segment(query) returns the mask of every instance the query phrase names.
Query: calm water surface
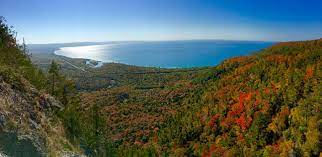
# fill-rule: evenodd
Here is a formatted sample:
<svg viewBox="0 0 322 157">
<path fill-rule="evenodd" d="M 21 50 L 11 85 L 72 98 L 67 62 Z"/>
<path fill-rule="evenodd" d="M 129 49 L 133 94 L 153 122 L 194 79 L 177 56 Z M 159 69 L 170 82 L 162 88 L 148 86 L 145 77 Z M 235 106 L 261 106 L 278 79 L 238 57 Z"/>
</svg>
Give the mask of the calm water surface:
<svg viewBox="0 0 322 157">
<path fill-rule="evenodd" d="M 174 41 L 152 42 L 124 42 L 101 45 L 80 46 L 72 47 L 62 47 L 54 52 L 55 54 L 73 58 L 82 58 L 91 59 L 104 62 L 114 62 L 140 66 L 146 66 L 170 68 L 179 68 L 196 67 L 217 65 L 225 59 L 232 57 L 248 55 L 274 44 L 270 42 L 230 41 L 201 41 Z"/>
</svg>

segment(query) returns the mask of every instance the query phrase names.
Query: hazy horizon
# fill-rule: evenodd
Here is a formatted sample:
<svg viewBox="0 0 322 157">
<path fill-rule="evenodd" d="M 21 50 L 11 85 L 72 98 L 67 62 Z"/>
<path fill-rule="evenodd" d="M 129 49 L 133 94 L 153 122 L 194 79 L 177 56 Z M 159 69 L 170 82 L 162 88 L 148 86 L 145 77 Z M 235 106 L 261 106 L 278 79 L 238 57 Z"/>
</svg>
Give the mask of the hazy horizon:
<svg viewBox="0 0 322 157">
<path fill-rule="evenodd" d="M 247 42 L 268 42 L 272 43 L 283 42 L 287 42 L 285 41 L 273 41 L 255 40 L 247 40 L 229 39 L 180 39 L 176 40 L 123 40 L 105 41 L 80 41 L 62 42 L 44 43 L 27 43 L 27 45 L 42 45 L 59 44 L 87 44 L 85 43 L 92 44 L 100 44 L 98 45 L 106 44 L 124 42 L 172 42 L 189 41 L 224 41 Z M 294 40 L 288 40 L 291 41 L 296 41 Z M 311 39 L 314 40 L 316 39 Z"/>
<path fill-rule="evenodd" d="M 172 1 L 168 0 L 161 1 L 153 0 L 124 0 L 120 1 L 112 0 L 107 1 L 99 0 L 71 0 L 67 1 L 61 0 L 52 1 L 46 0 L 31 0 L 27 2 L 19 0 L 3 0 L 0 9 L 0 15 L 5 17 L 18 33 L 18 39 L 21 41 L 23 37 L 28 44 L 84 42 L 119 41 L 150 41 L 195 40 L 209 39 L 228 40 L 269 41 L 292 41 L 317 39 L 322 37 L 322 14 L 319 13 L 322 9 L 322 2 L 310 0 L 306 1 L 300 0 L 293 1 L 287 0 L 281 2 L 276 0 L 261 2 L 252 0 L 234 1 L 216 1 L 176 0 Z"/>
</svg>

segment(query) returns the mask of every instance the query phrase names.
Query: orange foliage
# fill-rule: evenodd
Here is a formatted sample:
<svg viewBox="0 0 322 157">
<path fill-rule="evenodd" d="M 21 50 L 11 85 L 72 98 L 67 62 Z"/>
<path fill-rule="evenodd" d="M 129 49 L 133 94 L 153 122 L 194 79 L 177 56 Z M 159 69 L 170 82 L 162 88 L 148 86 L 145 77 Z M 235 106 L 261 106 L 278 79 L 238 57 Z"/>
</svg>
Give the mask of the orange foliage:
<svg viewBox="0 0 322 157">
<path fill-rule="evenodd" d="M 211 144 L 209 150 L 205 149 L 202 154 L 201 156 L 204 157 L 210 157 L 214 155 L 218 156 L 222 156 L 224 155 L 226 151 L 223 147 L 219 146 L 214 145 L 216 144 Z"/>
<path fill-rule="evenodd" d="M 234 118 L 228 114 L 228 115 L 225 119 L 220 122 L 220 126 L 224 128 L 229 128 L 234 122 Z"/>
<path fill-rule="evenodd" d="M 306 71 L 306 74 L 304 79 L 307 80 L 313 76 L 313 68 L 312 67 L 308 67 Z"/>
<path fill-rule="evenodd" d="M 237 119 L 235 121 L 238 126 L 244 130 L 246 130 L 250 125 L 252 121 L 252 118 L 251 117 L 247 117 L 247 119 L 245 113 L 241 113 L 243 114 Z"/>
<path fill-rule="evenodd" d="M 158 142 L 158 136 L 156 134 L 153 138 L 153 142 L 156 143 Z"/>
<path fill-rule="evenodd" d="M 237 74 L 245 74 L 243 73 L 247 72 L 247 70 L 248 70 L 256 64 L 254 63 L 250 63 L 248 64 L 238 68 L 237 70 Z"/>
<path fill-rule="evenodd" d="M 194 150 L 198 150 L 199 148 L 199 144 L 197 143 L 196 142 L 193 146 Z"/>
<path fill-rule="evenodd" d="M 282 107 L 281 110 L 280 114 L 279 112 L 280 116 L 285 117 L 283 116 L 288 116 L 290 113 L 289 108 L 287 107 Z"/>
<path fill-rule="evenodd" d="M 239 115 L 242 111 L 243 113 L 243 104 L 239 103 L 235 103 L 237 104 L 233 104 L 231 107 L 231 111 L 228 112 L 228 116 L 232 116 Z"/>
<path fill-rule="evenodd" d="M 279 151 L 279 144 L 275 143 L 277 144 L 273 144 L 273 150 L 275 154 L 276 152 L 276 155 Z"/>
<path fill-rule="evenodd" d="M 269 94 L 270 93 L 270 89 L 269 88 L 265 88 L 264 91 L 265 94 Z"/>
<path fill-rule="evenodd" d="M 283 55 L 271 55 L 267 57 L 266 56 L 266 60 L 270 62 L 275 62 L 273 63 L 279 64 L 284 63 L 288 61 L 288 57 Z"/>
<path fill-rule="evenodd" d="M 260 104 L 260 100 L 258 99 L 257 98 L 253 106 L 255 108 Z"/>
<path fill-rule="evenodd" d="M 274 91 L 275 94 L 277 92 L 277 88 L 275 84 L 272 82 L 271 83 L 272 90 Z"/>
<path fill-rule="evenodd" d="M 224 64 L 225 66 L 225 64 L 234 63 L 243 63 L 248 61 L 254 58 L 255 57 L 249 56 L 244 56 L 240 57 L 236 57 L 230 58 L 230 59 L 225 61 Z"/>
<path fill-rule="evenodd" d="M 240 141 L 244 141 L 245 140 L 243 134 L 238 134 L 237 136 L 237 140 Z"/>
<path fill-rule="evenodd" d="M 212 117 L 208 124 L 210 127 L 216 127 L 216 124 L 215 124 L 218 119 L 220 116 L 220 114 L 216 114 L 213 116 Z"/>
<path fill-rule="evenodd" d="M 252 93 L 246 93 L 245 98 L 246 101 L 250 101 L 252 96 Z"/>
</svg>

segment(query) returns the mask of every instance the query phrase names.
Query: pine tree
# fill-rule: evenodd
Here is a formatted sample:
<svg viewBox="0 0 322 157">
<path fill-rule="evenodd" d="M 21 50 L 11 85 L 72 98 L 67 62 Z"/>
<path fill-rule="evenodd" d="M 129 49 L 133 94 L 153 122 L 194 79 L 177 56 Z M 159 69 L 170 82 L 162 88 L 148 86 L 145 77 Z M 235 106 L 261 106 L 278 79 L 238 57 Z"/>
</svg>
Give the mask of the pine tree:
<svg viewBox="0 0 322 157">
<path fill-rule="evenodd" d="M 59 65 L 54 61 L 52 61 L 49 71 L 49 72 L 52 76 L 52 87 L 51 91 L 52 95 L 55 95 L 55 81 L 57 80 L 59 73 Z"/>
</svg>

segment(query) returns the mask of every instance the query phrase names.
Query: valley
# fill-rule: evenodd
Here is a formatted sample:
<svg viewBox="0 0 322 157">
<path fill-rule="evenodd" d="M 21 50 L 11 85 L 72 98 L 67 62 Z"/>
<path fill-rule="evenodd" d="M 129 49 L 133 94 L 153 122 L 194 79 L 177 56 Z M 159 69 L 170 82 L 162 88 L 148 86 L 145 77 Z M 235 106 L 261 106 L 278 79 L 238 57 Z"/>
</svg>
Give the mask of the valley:
<svg viewBox="0 0 322 157">
<path fill-rule="evenodd" d="M 142 156 L 153 154 L 160 156 L 174 155 L 179 156 L 188 156 L 193 154 L 197 156 L 220 154 L 224 155 L 245 154 L 267 153 L 272 154 L 289 153 L 291 150 L 293 154 L 304 153 L 307 148 L 311 149 L 311 153 L 317 153 L 319 147 L 306 147 L 315 141 L 298 141 L 301 147 L 297 147 L 291 140 L 304 133 L 293 130 L 299 127 L 304 127 L 312 131 L 306 133 L 307 138 L 318 138 L 318 124 L 312 124 L 319 118 L 321 103 L 321 84 L 319 79 L 321 74 L 321 39 L 312 41 L 300 42 L 280 43 L 250 56 L 229 59 L 214 67 L 175 69 L 153 68 L 133 66 L 115 63 L 109 63 L 97 68 L 92 68 L 85 65 L 83 60 L 66 58 L 86 71 L 77 70 L 68 64 L 62 62 L 61 74 L 75 81 L 76 87 L 80 93 L 80 106 L 72 106 L 66 114 L 70 112 L 77 112 L 80 128 L 96 128 L 100 130 L 94 148 L 90 144 L 88 149 L 101 149 L 103 154 L 107 150 L 122 156 L 126 156 L 130 153 Z M 314 102 L 309 106 L 305 107 L 306 101 Z M 300 116 L 305 116 L 307 120 L 301 121 Z M 82 138 L 94 138 L 96 137 L 86 135 Z M 81 133 L 91 131 L 80 129 Z M 92 126 L 96 120 L 99 124 Z"/>
<path fill-rule="evenodd" d="M 12 29 L 0 18 L 0 154 L 16 156 L 22 151 L 28 151 L 25 156 L 203 156 L 319 156 L 321 152 L 321 139 L 322 71 L 321 59 L 322 51 L 322 39 L 302 41 L 280 42 L 251 54 L 242 56 L 233 56 L 213 66 L 185 68 L 169 68 L 145 67 L 115 63 L 108 63 L 96 68 L 88 64 L 88 59 L 74 59 L 49 53 L 48 49 L 54 50 L 58 47 L 54 43 L 51 48 L 43 48 L 35 51 L 24 44 L 18 44 Z"/>
</svg>

